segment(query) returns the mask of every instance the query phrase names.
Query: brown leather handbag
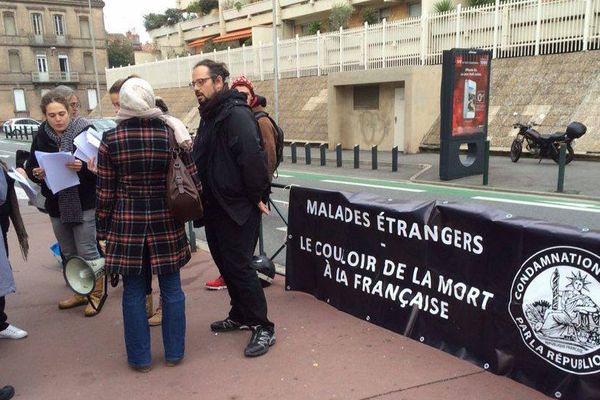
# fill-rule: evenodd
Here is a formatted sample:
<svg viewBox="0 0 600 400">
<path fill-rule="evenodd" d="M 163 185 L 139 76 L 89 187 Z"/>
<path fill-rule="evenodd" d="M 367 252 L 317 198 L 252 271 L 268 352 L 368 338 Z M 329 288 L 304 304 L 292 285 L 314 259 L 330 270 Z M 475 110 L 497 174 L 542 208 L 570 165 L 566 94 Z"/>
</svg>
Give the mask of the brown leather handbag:
<svg viewBox="0 0 600 400">
<path fill-rule="evenodd" d="M 198 190 L 182 158 L 188 156 L 177 144 L 172 131 L 169 128 L 170 160 L 167 176 L 166 188 L 167 192 L 167 204 L 171 212 L 176 220 L 183 223 L 193 220 L 201 219 L 203 215 L 203 209 L 201 199 L 201 194 Z"/>
</svg>

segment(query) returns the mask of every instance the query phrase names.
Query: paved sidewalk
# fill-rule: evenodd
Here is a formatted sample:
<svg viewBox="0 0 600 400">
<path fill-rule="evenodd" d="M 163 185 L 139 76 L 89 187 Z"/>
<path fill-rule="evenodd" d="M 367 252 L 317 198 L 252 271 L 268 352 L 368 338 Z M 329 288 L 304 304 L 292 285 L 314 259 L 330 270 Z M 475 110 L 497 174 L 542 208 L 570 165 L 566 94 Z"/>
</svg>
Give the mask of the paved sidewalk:
<svg viewBox="0 0 600 400">
<path fill-rule="evenodd" d="M 343 313 L 303 293 L 285 291 L 283 277 L 277 277 L 275 284 L 266 290 L 270 317 L 276 324 L 277 343 L 265 356 L 254 359 L 243 358 L 243 350 L 250 336 L 248 331 L 214 335 L 209 329 L 209 323 L 225 316 L 228 310 L 228 297 L 226 291 L 208 292 L 202 284 L 217 273 L 210 256 L 202 251 L 195 254 L 191 263 L 181 272 L 187 299 L 187 335 L 186 356 L 182 364 L 174 368 L 164 366 L 160 327 L 152 328 L 153 350 L 153 370 L 147 374 L 136 373 L 127 367 L 124 351 L 121 306 L 122 287 L 111 289 L 105 308 L 98 317 L 84 318 L 82 308 L 59 311 L 56 302 L 70 295 L 58 266 L 47 248 L 54 239 L 48 218 L 29 207 L 23 206 L 24 217 L 30 236 L 31 252 L 28 263 L 21 260 L 15 236 L 11 229 L 9 241 L 18 292 L 7 297 L 8 321 L 29 331 L 29 337 L 19 341 L 0 340 L 0 385 L 11 384 L 17 388 L 16 399 L 32 400 L 95 399 L 224 399 L 228 400 L 257 399 L 323 399 L 484 400 L 546 399 L 542 394 L 506 378 L 490 374 L 471 364 L 437 350 Z"/>
</svg>

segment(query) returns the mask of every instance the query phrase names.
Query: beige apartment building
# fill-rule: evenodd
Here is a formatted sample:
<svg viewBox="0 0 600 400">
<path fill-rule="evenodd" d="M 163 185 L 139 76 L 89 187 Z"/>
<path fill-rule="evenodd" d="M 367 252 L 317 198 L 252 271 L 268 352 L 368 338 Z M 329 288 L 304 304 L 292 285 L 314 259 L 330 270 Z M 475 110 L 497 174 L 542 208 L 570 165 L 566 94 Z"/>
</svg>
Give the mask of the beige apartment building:
<svg viewBox="0 0 600 400">
<path fill-rule="evenodd" d="M 275 4 L 276 24 L 280 41 L 297 36 L 311 35 L 316 23 L 322 33 L 328 30 L 328 18 L 333 8 L 341 4 L 351 5 L 354 11 L 348 22 L 348 28 L 363 27 L 363 12 L 368 8 L 372 14 L 376 23 L 420 16 L 423 11 L 432 11 L 435 0 L 256 0 L 218 0 L 218 6 L 210 13 L 170 26 L 164 26 L 149 32 L 155 48 L 161 52 L 162 58 L 172 58 L 183 53 L 199 54 L 209 40 L 216 44 L 225 44 L 234 48 L 244 43 L 251 43 L 255 45 L 272 42 L 273 4 Z M 180 9 L 187 7 L 191 1 L 185 0 L 178 0 L 177 5 Z"/>
<path fill-rule="evenodd" d="M 105 68 L 108 64 L 107 59 L 107 45 L 103 13 L 104 2 L 100 0 L 91 0 L 91 14 L 88 5 L 88 0 L 22 0 L 20 1 L 0 1 L 0 122 L 15 117 L 30 117 L 41 120 L 42 116 L 39 106 L 41 98 L 47 91 L 58 85 L 66 85 L 76 90 L 81 102 L 81 111 L 84 115 L 96 107 L 100 96 L 97 92 L 92 37 L 95 38 L 97 69 L 101 88 L 106 86 Z"/>
</svg>

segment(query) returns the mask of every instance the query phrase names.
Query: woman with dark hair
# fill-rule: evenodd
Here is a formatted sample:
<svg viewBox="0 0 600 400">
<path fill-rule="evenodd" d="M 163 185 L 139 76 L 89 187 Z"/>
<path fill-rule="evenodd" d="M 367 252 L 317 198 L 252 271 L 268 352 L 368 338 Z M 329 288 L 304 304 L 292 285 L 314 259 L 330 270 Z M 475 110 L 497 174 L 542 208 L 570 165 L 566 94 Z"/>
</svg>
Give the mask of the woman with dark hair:
<svg viewBox="0 0 600 400">
<path fill-rule="evenodd" d="M 119 96 L 120 108 L 116 118 L 119 122 L 116 129 L 106 132 L 99 149 L 97 173 L 98 177 L 97 195 L 98 203 L 97 213 L 99 238 L 106 240 L 106 272 L 122 274 L 124 288 L 122 301 L 123 323 L 128 365 L 139 372 L 148 372 L 151 366 L 150 331 L 145 306 L 145 299 L 148 274 L 158 274 L 162 309 L 162 332 L 166 364 L 171 367 L 177 364 L 184 358 L 185 336 L 185 296 L 182 289 L 179 270 L 192 258 L 183 223 L 176 221 L 167 205 L 166 182 L 171 155 L 170 136 L 179 137 L 185 128 L 182 122 L 163 114 L 157 107 L 152 87 L 144 80 L 132 77 L 122 85 Z M 200 191 L 200 186 L 195 167 L 187 152 L 180 151 L 181 157 Z"/>
<path fill-rule="evenodd" d="M 101 258 L 97 247 L 95 217 L 95 199 L 96 176 L 88 170 L 86 163 L 79 160 L 67 163 L 65 167 L 77 173 L 80 183 L 76 186 L 64 189 L 54 195 L 45 183 L 46 171 L 39 167 L 35 152 L 40 151 L 49 153 L 63 151 L 74 153 L 76 148 L 73 142 L 76 136 L 90 127 L 89 122 L 82 118 L 71 119 L 68 100 L 54 90 L 44 95 L 41 102 L 41 109 L 46 119 L 39 128 L 38 133 L 32 143 L 29 159 L 26 164 L 27 177 L 42 187 L 42 194 L 46 197 L 45 208 L 50 217 L 55 235 L 59 243 L 62 252 L 67 260 L 75 255 L 87 260 L 95 260 Z M 92 302 L 86 307 L 84 314 L 89 317 L 97 314 L 96 308 L 102 296 L 102 279 L 99 278 L 91 295 Z M 89 303 L 87 298 L 74 293 L 70 298 L 59 303 L 59 309 L 68 309 Z"/>
</svg>

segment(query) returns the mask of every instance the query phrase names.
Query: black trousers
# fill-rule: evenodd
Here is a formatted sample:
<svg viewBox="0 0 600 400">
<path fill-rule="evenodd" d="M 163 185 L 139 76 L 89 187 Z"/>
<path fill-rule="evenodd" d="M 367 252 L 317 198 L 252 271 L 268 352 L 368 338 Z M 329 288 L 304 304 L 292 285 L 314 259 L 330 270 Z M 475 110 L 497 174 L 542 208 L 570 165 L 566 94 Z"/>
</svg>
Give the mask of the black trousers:
<svg viewBox="0 0 600 400">
<path fill-rule="evenodd" d="M 4 311 L 5 309 L 5 297 L 3 296 L 1 297 L 0 298 L 0 331 L 2 331 L 7 328 L 9 324 L 5 321 L 7 321 L 7 316 Z"/>
<path fill-rule="evenodd" d="M 240 226 L 235 222 L 219 207 L 212 208 L 205 210 L 205 229 L 207 240 L 212 257 L 225 281 L 231 300 L 231 308 L 229 318 L 249 326 L 262 326 L 273 329 L 274 324 L 267 319 L 267 305 L 262 286 L 251 262 L 254 251 L 260 219 L 260 211 L 256 207 L 252 212 L 248 220 L 244 225 Z"/>
</svg>

